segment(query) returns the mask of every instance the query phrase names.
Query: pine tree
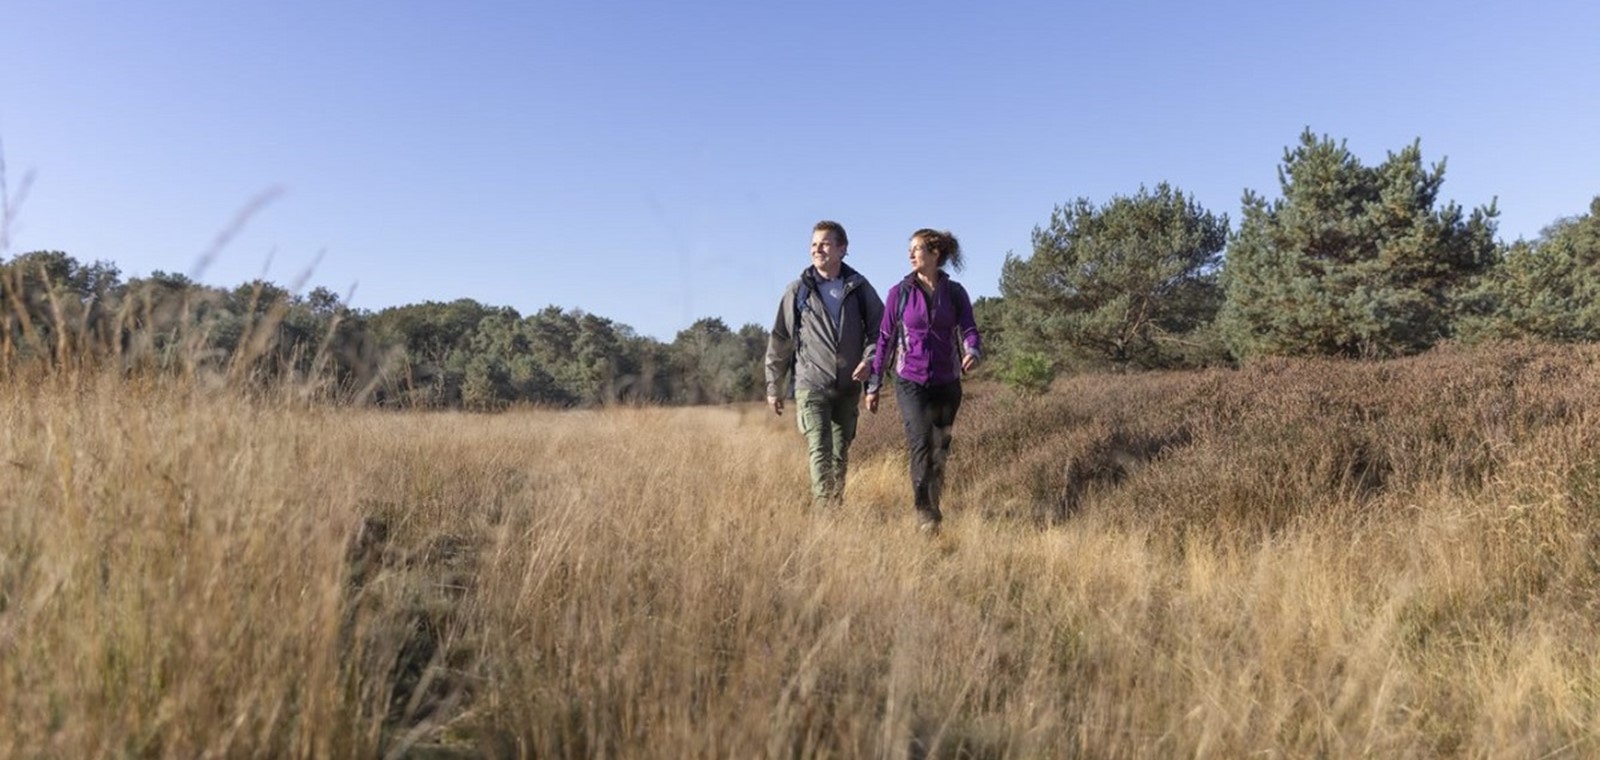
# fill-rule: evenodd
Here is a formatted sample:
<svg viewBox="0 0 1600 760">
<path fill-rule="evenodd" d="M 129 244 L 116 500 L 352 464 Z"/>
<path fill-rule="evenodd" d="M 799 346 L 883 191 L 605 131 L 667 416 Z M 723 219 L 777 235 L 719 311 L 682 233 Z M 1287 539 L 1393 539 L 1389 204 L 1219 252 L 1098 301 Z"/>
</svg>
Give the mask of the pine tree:
<svg viewBox="0 0 1600 760">
<path fill-rule="evenodd" d="M 1165 182 L 1151 191 L 1142 188 L 1132 197 L 1116 197 L 1101 207 L 1084 198 L 1056 208 L 1047 226 L 1034 229 L 1032 258 L 1008 256 L 1003 266 L 1000 287 L 1004 301 L 1004 331 L 1008 351 L 1052 359 L 1108 361 L 1117 366 L 1155 367 L 1174 364 L 1188 335 L 1212 319 L 1220 302 L 1214 271 L 1227 236 L 1228 218 L 1210 213 Z"/>
<path fill-rule="evenodd" d="M 1462 337 L 1471 340 L 1528 337 L 1567 342 L 1600 340 L 1600 196 L 1592 200 L 1588 215 L 1561 219 L 1543 230 L 1538 240 L 1531 243 L 1520 241 L 1510 246 L 1501 263 L 1490 274 L 1471 300 L 1471 313 L 1462 320 Z"/>
<path fill-rule="evenodd" d="M 1444 162 L 1425 168 L 1417 141 L 1373 167 L 1364 167 L 1342 141 L 1316 137 L 1307 129 L 1296 148 L 1286 150 L 1278 172 L 1283 197 L 1271 202 L 1251 191 L 1244 193 L 1242 225 L 1229 247 L 1222 277 L 1226 298 L 1219 321 L 1225 339 L 1236 356 L 1289 355 L 1395 356 L 1422 350 L 1451 334 L 1456 298 L 1495 261 L 1495 205 L 1474 209 L 1469 216 L 1454 202 L 1435 208 L 1444 176 Z"/>
</svg>

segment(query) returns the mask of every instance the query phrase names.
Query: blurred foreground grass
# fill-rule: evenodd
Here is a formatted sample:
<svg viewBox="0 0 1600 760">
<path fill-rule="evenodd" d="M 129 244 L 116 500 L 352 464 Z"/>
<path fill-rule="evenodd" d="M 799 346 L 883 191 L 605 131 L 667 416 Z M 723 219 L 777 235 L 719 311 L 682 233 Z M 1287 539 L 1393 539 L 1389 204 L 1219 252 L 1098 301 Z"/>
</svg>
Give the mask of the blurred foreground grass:
<svg viewBox="0 0 1600 760">
<path fill-rule="evenodd" d="M 844 510 L 809 512 L 802 443 L 791 422 L 754 407 L 458 414 L 338 409 L 181 384 L 128 382 L 110 375 L 11 377 L 0 392 L 0 755 L 15 757 L 716 757 L 1591 756 L 1600 719 L 1596 539 L 1600 534 L 1600 350 L 1507 346 L 1382 363 L 1277 360 L 1237 371 L 1071 378 L 1036 398 L 974 383 L 958 422 L 945 534 L 930 541 L 914 532 L 894 408 L 864 421 Z"/>
</svg>

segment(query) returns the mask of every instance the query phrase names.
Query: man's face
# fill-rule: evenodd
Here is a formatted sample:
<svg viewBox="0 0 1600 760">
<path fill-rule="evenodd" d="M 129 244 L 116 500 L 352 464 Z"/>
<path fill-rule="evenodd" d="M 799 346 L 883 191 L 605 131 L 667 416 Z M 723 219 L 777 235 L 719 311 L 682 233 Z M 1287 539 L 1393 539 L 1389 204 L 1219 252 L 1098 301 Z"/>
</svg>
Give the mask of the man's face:
<svg viewBox="0 0 1600 760">
<path fill-rule="evenodd" d="M 811 245 L 811 254 L 813 265 L 817 270 L 830 273 L 837 271 L 845 255 L 847 246 L 839 242 L 836 236 L 832 231 L 820 230 L 813 233 Z"/>
</svg>

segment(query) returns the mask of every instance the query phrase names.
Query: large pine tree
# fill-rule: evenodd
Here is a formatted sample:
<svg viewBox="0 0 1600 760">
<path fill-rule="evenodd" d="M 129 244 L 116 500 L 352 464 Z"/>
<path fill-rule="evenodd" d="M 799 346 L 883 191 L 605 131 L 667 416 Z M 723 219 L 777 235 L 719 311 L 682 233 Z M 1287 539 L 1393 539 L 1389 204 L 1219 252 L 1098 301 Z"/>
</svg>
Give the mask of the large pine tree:
<svg viewBox="0 0 1600 760">
<path fill-rule="evenodd" d="M 1295 148 L 1286 150 L 1278 173 L 1283 197 L 1271 202 L 1249 190 L 1244 194 L 1242 225 L 1229 247 L 1222 277 L 1226 298 L 1219 320 L 1225 339 L 1236 356 L 1291 355 L 1395 356 L 1422 350 L 1451 334 L 1455 298 L 1495 261 L 1495 206 L 1478 207 L 1468 215 L 1455 202 L 1437 206 L 1445 163 L 1424 167 L 1419 142 L 1391 154 L 1377 167 L 1364 167 L 1343 142 L 1315 136 L 1308 128 Z"/>
</svg>

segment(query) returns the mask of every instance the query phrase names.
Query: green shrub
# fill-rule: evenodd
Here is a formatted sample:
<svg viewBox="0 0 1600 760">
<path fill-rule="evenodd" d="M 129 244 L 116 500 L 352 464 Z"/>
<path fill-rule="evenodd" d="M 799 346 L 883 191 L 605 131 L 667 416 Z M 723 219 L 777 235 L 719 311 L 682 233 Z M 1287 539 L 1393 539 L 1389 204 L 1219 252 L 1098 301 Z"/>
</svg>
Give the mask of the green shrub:
<svg viewBox="0 0 1600 760">
<path fill-rule="evenodd" d="M 1053 362 L 1041 352 L 1024 351 L 1013 354 L 1004 364 L 999 373 L 1001 380 L 1011 387 L 1029 393 L 1041 393 L 1047 390 L 1056 373 L 1056 369 Z"/>
</svg>

